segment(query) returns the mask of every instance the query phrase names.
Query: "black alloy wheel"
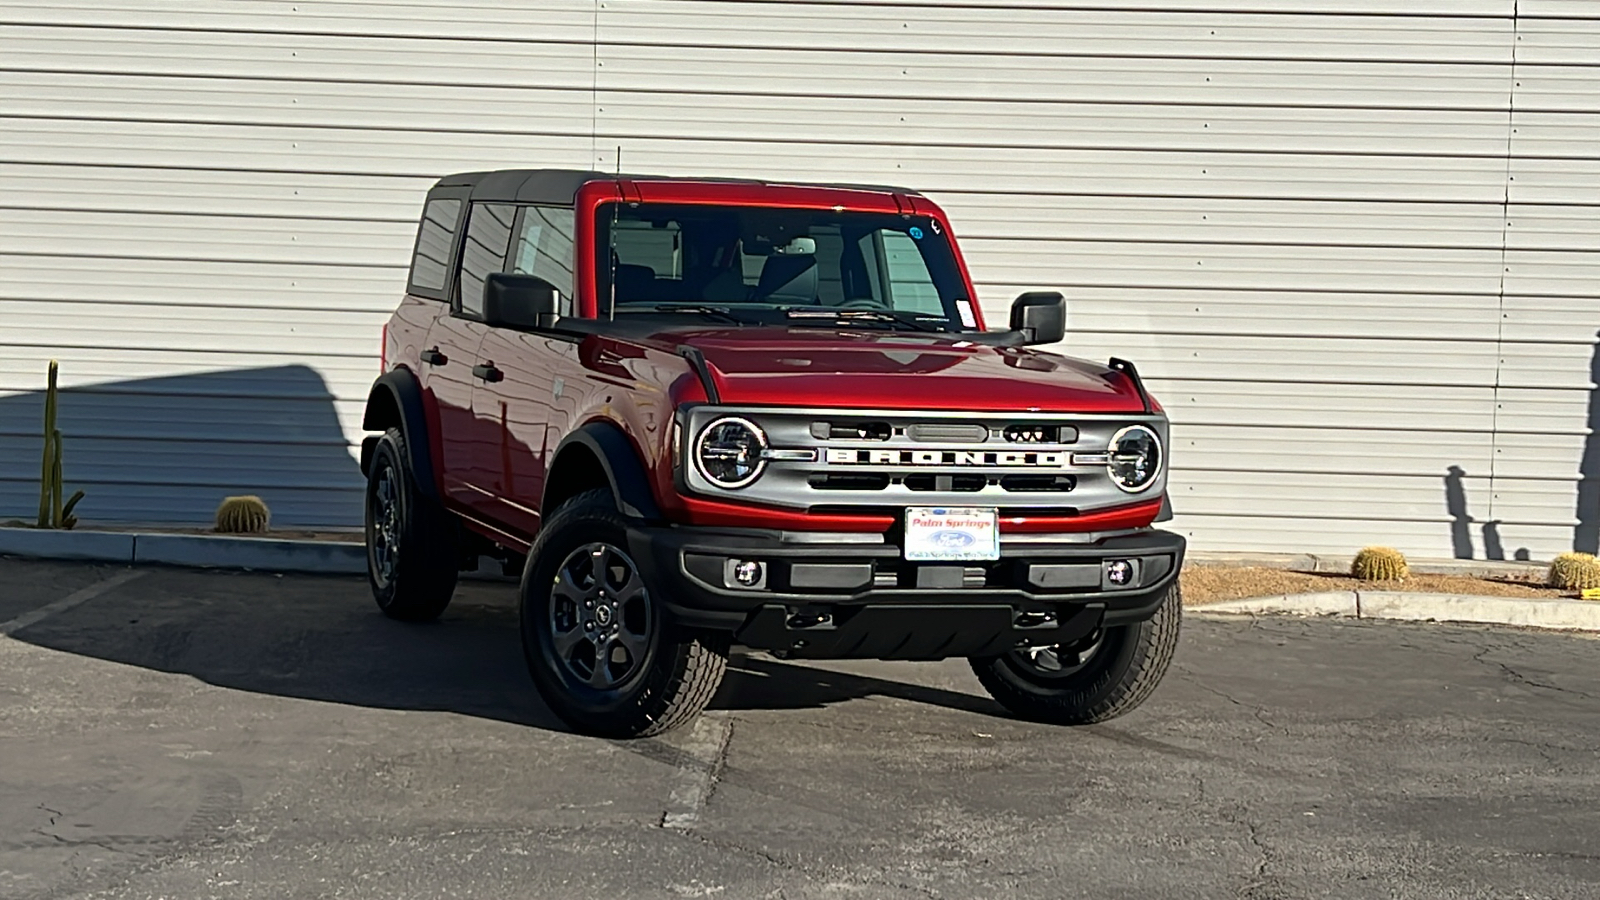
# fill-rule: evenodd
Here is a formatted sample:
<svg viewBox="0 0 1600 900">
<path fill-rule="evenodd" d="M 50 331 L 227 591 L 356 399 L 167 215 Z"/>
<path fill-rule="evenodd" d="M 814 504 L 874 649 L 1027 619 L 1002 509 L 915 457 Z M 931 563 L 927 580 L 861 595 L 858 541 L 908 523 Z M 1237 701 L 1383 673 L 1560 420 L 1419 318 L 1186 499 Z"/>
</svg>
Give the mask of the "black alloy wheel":
<svg viewBox="0 0 1600 900">
<path fill-rule="evenodd" d="M 369 581 L 375 601 L 386 616 L 407 621 L 427 621 L 437 618 L 448 606 L 457 582 L 459 527 L 453 515 L 419 491 L 410 464 L 404 437 L 400 430 L 392 427 L 378 440 L 370 462 L 365 497 L 365 528 Z"/>
<path fill-rule="evenodd" d="M 1175 653 L 1181 627 L 1182 611 L 1180 589 L 1174 580 L 1151 619 L 1127 625 L 1103 627 L 1073 645 L 1022 649 L 997 656 L 970 659 L 971 667 L 987 691 L 1006 708 L 1022 718 L 1062 725 L 1092 724 L 1115 718 L 1135 709 L 1147 699 L 1163 677 Z"/>
<path fill-rule="evenodd" d="M 692 721 L 711 699 L 724 674 L 730 635 L 684 630 L 666 619 L 660 598 L 628 548 L 628 522 L 617 510 L 609 488 L 575 495 L 548 516 L 530 553 L 520 588 L 521 628 L 525 658 L 534 684 L 551 710 L 577 731 L 602 737 L 639 737 L 658 734 Z"/>
<path fill-rule="evenodd" d="M 554 655 L 570 674 L 596 690 L 614 690 L 624 686 L 641 671 L 643 662 L 649 658 L 656 635 L 650 599 L 636 564 L 623 549 L 604 542 L 593 542 L 574 549 L 558 567 L 549 602 L 549 623 Z"/>
</svg>

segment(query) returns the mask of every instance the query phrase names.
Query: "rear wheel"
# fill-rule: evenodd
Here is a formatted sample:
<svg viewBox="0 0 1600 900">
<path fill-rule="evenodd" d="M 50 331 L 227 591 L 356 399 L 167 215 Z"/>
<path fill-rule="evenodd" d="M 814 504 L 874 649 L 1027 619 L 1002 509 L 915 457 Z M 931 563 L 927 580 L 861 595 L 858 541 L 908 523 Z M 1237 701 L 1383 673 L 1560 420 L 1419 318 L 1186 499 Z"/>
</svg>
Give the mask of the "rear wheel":
<svg viewBox="0 0 1600 900">
<path fill-rule="evenodd" d="M 1121 716 L 1143 703 L 1158 685 L 1176 652 L 1181 622 L 1181 594 L 1175 581 L 1164 597 L 1154 616 L 1144 622 L 1100 629 L 1074 645 L 1022 649 L 996 657 L 972 658 L 970 664 L 983 685 L 1005 708 L 1026 719 L 1064 725 L 1093 724 Z"/>
<path fill-rule="evenodd" d="M 365 526 L 369 580 L 376 603 L 387 616 L 405 621 L 427 621 L 437 618 L 448 605 L 458 580 L 459 528 L 452 514 L 419 491 L 411 469 L 402 431 L 392 427 L 378 440 L 371 459 L 366 494 Z"/>
<path fill-rule="evenodd" d="M 606 737 L 637 737 L 661 733 L 694 719 L 708 703 L 724 676 L 729 636 L 683 632 L 665 620 L 660 602 L 627 549 L 627 528 L 607 489 L 582 493 L 560 506 L 544 524 L 529 557 L 521 588 L 521 626 L 527 666 L 542 697 L 557 715 L 578 731 Z"/>
</svg>

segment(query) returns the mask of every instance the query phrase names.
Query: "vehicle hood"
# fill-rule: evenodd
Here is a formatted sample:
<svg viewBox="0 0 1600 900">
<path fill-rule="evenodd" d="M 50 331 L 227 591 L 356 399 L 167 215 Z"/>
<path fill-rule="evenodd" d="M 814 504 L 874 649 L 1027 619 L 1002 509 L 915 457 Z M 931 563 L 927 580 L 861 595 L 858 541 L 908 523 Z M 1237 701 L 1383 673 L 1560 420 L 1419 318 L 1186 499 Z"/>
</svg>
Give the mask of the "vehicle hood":
<svg viewBox="0 0 1600 900">
<path fill-rule="evenodd" d="M 731 405 L 771 405 L 836 408 L 1103 413 L 1136 413 L 1144 411 L 1144 402 L 1130 379 L 1101 365 L 1028 348 L 993 347 L 962 340 L 960 336 L 898 332 L 861 332 L 848 329 L 767 327 L 703 330 L 662 335 L 661 348 L 673 352 L 685 344 L 702 352 L 724 401 Z"/>
</svg>

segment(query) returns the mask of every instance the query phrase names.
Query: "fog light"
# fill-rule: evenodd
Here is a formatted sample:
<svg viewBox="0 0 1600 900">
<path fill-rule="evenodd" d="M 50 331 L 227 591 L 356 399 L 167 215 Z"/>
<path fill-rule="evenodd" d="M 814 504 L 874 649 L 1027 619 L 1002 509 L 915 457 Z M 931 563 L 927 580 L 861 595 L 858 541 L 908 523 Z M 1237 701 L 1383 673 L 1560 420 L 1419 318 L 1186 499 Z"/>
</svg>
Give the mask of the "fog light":
<svg viewBox="0 0 1600 900">
<path fill-rule="evenodd" d="M 1128 560 L 1117 560 L 1106 563 L 1106 578 L 1112 585 L 1123 586 L 1130 584 L 1135 573 L 1133 565 Z"/>
<path fill-rule="evenodd" d="M 733 562 L 732 573 L 735 581 L 740 585 L 746 587 L 756 587 L 761 585 L 765 580 L 764 566 L 762 562 L 746 560 L 739 560 Z"/>
</svg>

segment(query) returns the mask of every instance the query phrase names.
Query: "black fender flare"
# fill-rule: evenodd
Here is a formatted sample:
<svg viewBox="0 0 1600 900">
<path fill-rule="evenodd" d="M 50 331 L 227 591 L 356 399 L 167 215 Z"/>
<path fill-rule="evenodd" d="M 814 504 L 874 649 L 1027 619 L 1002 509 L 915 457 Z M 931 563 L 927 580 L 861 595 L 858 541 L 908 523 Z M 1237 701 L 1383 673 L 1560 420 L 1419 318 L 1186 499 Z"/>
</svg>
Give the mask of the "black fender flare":
<svg viewBox="0 0 1600 900">
<path fill-rule="evenodd" d="M 397 413 L 399 427 L 405 440 L 414 478 L 419 491 L 432 500 L 439 499 L 423 392 L 416 375 L 405 368 L 396 368 L 378 378 L 369 393 L 362 425 L 367 431 L 382 431 L 395 424 L 387 420 Z M 377 436 L 370 436 L 363 441 L 361 456 L 361 471 L 367 475 Z"/>
<path fill-rule="evenodd" d="M 581 445 L 593 455 L 605 473 L 620 512 L 631 518 L 648 522 L 662 521 L 662 515 L 654 497 L 646 470 L 630 440 L 617 426 L 608 422 L 595 421 L 588 423 L 566 436 L 557 447 L 552 459 L 559 461 L 565 451 L 574 445 Z M 546 501 L 551 495 L 552 484 L 547 480 L 544 491 Z M 546 502 L 541 505 L 546 514 L 552 511 Z"/>
</svg>

